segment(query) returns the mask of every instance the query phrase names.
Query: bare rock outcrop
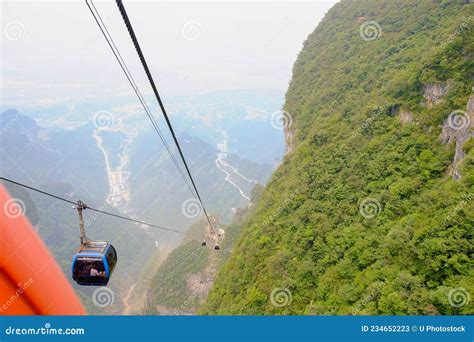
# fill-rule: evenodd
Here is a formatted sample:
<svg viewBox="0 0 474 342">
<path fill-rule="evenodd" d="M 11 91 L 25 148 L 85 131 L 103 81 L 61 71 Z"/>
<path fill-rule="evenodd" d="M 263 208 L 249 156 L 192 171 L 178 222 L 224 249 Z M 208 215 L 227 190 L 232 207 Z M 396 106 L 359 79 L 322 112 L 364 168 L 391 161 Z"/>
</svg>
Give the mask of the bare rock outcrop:
<svg viewBox="0 0 474 342">
<path fill-rule="evenodd" d="M 468 101 L 467 107 L 465 112 L 461 110 L 453 111 L 445 121 L 443 125 L 440 141 L 445 144 L 456 143 L 454 159 L 449 169 L 449 174 L 456 180 L 461 178 L 461 174 L 459 168 L 459 166 L 464 157 L 463 144 L 472 137 L 474 137 L 474 95 L 471 95 Z"/>
<path fill-rule="evenodd" d="M 414 114 L 410 111 L 402 109 L 399 112 L 399 116 L 398 116 L 400 123 L 405 124 L 409 124 L 413 122 Z"/>
<path fill-rule="evenodd" d="M 290 128 L 285 128 L 284 132 L 285 140 L 285 154 L 288 154 L 294 151 L 295 146 L 294 139 L 294 132 L 291 131 Z"/>
<path fill-rule="evenodd" d="M 436 105 L 442 102 L 443 98 L 446 94 L 449 87 L 445 84 L 428 84 L 423 86 L 423 95 L 426 100 L 426 104 L 428 108 L 431 108 Z"/>
</svg>

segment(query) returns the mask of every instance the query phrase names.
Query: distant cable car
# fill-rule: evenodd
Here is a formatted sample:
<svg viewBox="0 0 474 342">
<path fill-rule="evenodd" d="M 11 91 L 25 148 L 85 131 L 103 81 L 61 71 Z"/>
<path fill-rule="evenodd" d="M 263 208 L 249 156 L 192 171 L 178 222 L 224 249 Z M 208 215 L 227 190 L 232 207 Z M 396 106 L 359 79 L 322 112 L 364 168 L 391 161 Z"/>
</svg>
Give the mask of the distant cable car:
<svg viewBox="0 0 474 342">
<path fill-rule="evenodd" d="M 82 202 L 78 200 L 78 205 L 74 208 L 78 210 L 80 222 L 81 244 L 76 255 L 74 256 L 72 264 L 72 277 L 79 285 L 98 286 L 106 286 L 108 283 L 117 263 L 117 256 L 116 249 L 108 241 L 93 241 L 86 238 L 85 233 L 82 211 L 88 207 Z"/>
<path fill-rule="evenodd" d="M 78 252 L 74 257 L 72 267 L 72 277 L 79 285 L 103 286 L 107 285 L 117 263 L 117 254 L 115 249 L 111 244 L 106 241 L 90 241 L 88 244 L 80 247 Z"/>
</svg>

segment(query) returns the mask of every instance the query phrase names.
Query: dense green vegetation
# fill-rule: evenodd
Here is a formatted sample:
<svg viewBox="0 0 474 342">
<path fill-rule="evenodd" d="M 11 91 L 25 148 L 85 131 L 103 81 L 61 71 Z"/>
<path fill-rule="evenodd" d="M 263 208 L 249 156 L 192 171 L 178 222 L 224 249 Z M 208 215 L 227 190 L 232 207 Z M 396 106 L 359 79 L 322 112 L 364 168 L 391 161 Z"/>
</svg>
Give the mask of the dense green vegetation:
<svg viewBox="0 0 474 342">
<path fill-rule="evenodd" d="M 201 246 L 201 242 L 196 237 L 203 236 L 208 222 L 203 218 L 193 225 L 189 230 L 190 236 L 168 255 L 150 281 L 146 304 L 141 313 L 146 314 L 181 314 L 185 312 L 193 312 L 201 307 L 201 296 L 196 295 L 196 290 L 205 286 L 210 285 L 215 276 L 215 270 L 221 267 L 231 254 L 232 247 L 238 237 L 244 221 L 249 214 L 251 208 L 237 209 L 231 225 L 219 227 L 225 230 L 225 237 L 220 244 L 221 249 L 217 251 L 213 250 L 213 246 Z M 189 287 L 189 279 L 193 275 L 199 274 L 205 276 L 204 283 Z M 261 192 L 262 185 L 256 185 L 251 194 L 252 201 L 256 201 Z M 162 312 L 165 307 L 168 312 Z"/>
<path fill-rule="evenodd" d="M 186 275 L 197 272 L 203 269 L 208 259 L 210 249 L 201 246 L 201 243 L 197 241 L 190 241 L 172 252 L 160 268 L 152 280 L 152 293 L 151 295 L 152 301 L 148 303 L 147 313 L 152 314 L 157 305 L 161 305 L 169 307 L 178 308 L 181 306 L 190 298 L 190 302 L 186 305 L 191 307 L 196 306 L 197 297 L 189 297 L 193 294 L 188 290 L 186 278 Z"/>
<path fill-rule="evenodd" d="M 466 110 L 474 80 L 474 53 L 473 24 L 474 6 L 465 1 L 365 0 L 353 1 L 343 0 L 333 7 L 307 40 L 294 66 L 293 77 L 286 96 L 285 110 L 292 116 L 293 150 L 273 176 L 243 228 L 232 254 L 219 273 L 202 313 L 209 314 L 474 314 L 474 276 L 473 266 L 474 188 L 474 144 L 472 138 L 463 145 L 465 155 L 460 168 L 462 178 L 454 181 L 449 172 L 454 153 L 454 143 L 446 145 L 439 140 L 443 124 L 453 110 Z M 362 40 L 358 29 L 364 21 L 376 21 L 383 31 L 379 38 L 370 41 Z M 424 95 L 426 86 L 438 85 L 447 90 L 439 102 L 429 104 Z M 283 306 L 273 305 L 270 297 L 274 288 L 286 288 L 292 299 Z M 400 115 L 408 110 L 413 119 L 401 123 Z M 467 28 L 458 30 L 467 21 Z M 373 206 L 365 208 L 368 200 Z"/>
</svg>

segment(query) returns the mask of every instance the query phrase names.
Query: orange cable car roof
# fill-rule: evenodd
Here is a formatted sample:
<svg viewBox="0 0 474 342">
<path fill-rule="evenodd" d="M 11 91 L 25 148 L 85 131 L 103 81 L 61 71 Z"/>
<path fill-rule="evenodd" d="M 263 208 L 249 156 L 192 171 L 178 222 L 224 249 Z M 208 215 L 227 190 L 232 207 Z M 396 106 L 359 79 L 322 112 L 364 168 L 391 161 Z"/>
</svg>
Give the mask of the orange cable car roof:
<svg viewBox="0 0 474 342">
<path fill-rule="evenodd" d="M 81 315 L 86 314 L 84 307 L 49 250 L 26 217 L 17 212 L 9 212 L 9 206 L 14 205 L 13 200 L 4 187 L 0 184 L 0 315 Z"/>
</svg>

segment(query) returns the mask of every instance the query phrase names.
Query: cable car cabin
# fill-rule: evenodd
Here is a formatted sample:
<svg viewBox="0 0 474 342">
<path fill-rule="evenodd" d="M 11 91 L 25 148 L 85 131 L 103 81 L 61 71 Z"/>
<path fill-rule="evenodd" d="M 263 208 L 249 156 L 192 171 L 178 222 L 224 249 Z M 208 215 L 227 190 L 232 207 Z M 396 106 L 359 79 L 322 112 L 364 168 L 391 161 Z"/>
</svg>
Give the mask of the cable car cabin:
<svg viewBox="0 0 474 342">
<path fill-rule="evenodd" d="M 115 248 L 109 243 L 105 241 L 88 241 L 87 244 L 83 245 L 79 248 L 78 253 L 74 256 L 72 266 L 72 277 L 79 285 L 98 286 L 106 286 L 115 268 L 117 261 L 117 254 Z"/>
</svg>

